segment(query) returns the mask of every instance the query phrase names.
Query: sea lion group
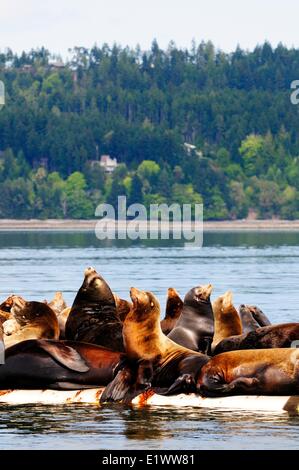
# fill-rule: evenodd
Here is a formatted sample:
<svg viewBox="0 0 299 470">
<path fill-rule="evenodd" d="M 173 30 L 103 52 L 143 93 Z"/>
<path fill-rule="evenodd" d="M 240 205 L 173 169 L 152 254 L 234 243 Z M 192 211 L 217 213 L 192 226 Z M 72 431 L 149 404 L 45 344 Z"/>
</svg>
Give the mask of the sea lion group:
<svg viewBox="0 0 299 470">
<path fill-rule="evenodd" d="M 234 306 L 232 292 L 228 291 L 211 303 L 212 285 L 197 286 L 189 290 L 183 301 L 174 288 L 168 288 L 165 318 L 161 320 L 160 303 L 153 293 L 131 288 L 130 292 L 131 302 L 121 299 L 94 268 L 87 268 L 84 273 L 84 280 L 70 308 L 63 300 L 62 293 L 58 292 L 51 302 L 26 301 L 20 296 L 12 295 L 0 304 L 0 334 L 5 346 L 5 363 L 0 366 L 0 389 L 28 389 L 47 388 L 67 390 L 106 386 L 100 402 L 117 402 L 130 403 L 133 397 L 150 388 L 161 394 L 189 393 L 194 392 L 206 396 L 230 395 L 243 393 L 250 394 L 278 395 L 299 393 L 299 350 L 292 346 L 293 342 L 299 340 L 299 323 L 289 323 L 272 325 L 266 316 L 257 306 L 241 305 L 238 312 Z"/>
</svg>

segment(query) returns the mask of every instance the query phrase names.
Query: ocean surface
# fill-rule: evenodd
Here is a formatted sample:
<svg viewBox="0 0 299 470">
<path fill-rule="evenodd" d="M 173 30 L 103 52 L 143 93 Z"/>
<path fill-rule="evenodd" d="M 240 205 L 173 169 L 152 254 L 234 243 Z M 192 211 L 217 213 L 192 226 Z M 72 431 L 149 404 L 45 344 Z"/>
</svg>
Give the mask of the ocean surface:
<svg viewBox="0 0 299 470">
<path fill-rule="evenodd" d="M 235 304 L 246 303 L 258 305 L 274 323 L 281 322 L 299 321 L 299 232 L 241 232 L 205 233 L 203 248 L 185 248 L 182 242 L 174 241 L 146 241 L 142 243 L 126 241 L 98 241 L 93 233 L 33 232 L 0 232 L 0 300 L 12 293 L 19 294 L 30 300 L 50 300 L 57 289 L 63 291 L 66 301 L 71 304 L 82 282 L 84 269 L 88 266 L 93 266 L 106 278 L 113 290 L 126 299 L 131 286 L 153 291 L 159 297 L 163 313 L 165 305 L 167 287 L 175 287 L 182 296 L 193 286 L 210 282 L 214 285 L 213 298 L 229 289 L 233 291 Z M 133 409 L 121 406 L 104 407 L 75 405 L 55 406 L 14 406 L 0 405 L 0 449 L 232 449 L 299 449 L 299 418 L 286 414 L 260 413 L 168 408 L 157 408 Z"/>
</svg>

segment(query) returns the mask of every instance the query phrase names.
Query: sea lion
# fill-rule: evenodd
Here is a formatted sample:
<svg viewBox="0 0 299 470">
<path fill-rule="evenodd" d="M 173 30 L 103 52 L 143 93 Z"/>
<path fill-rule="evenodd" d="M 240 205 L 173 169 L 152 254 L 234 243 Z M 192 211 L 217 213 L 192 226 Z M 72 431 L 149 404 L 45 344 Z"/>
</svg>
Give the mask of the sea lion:
<svg viewBox="0 0 299 470">
<path fill-rule="evenodd" d="M 60 339 L 65 339 L 65 327 L 69 314 L 71 310 L 71 307 L 66 307 L 61 313 L 57 315 L 58 323 L 59 323 L 60 335 Z"/>
<path fill-rule="evenodd" d="M 260 308 L 256 306 L 248 306 L 254 318 L 259 324 L 262 327 L 271 325 L 271 321 L 268 318 Z"/>
<path fill-rule="evenodd" d="M 213 288 L 214 287 L 210 284 L 203 286 L 199 286 L 192 289 L 185 295 L 183 309 L 181 315 L 172 331 L 168 335 L 169 338 L 181 345 L 193 350 L 208 353 L 210 349 L 210 345 L 212 341 L 214 330 L 214 319 L 212 307 L 210 300 L 210 296 Z"/>
<path fill-rule="evenodd" d="M 212 352 L 213 352 L 217 344 L 225 338 L 234 335 L 240 335 L 242 332 L 242 327 L 241 320 L 238 313 L 233 304 L 231 291 L 227 291 L 225 294 L 219 297 L 213 302 L 214 324 L 214 333 L 213 340 L 211 348 Z"/>
<path fill-rule="evenodd" d="M 168 288 L 167 297 L 166 310 L 164 319 L 161 322 L 161 327 L 163 334 L 168 335 L 172 331 L 176 324 L 182 312 L 183 308 L 183 302 L 175 288 Z"/>
<path fill-rule="evenodd" d="M 213 352 L 214 355 L 229 351 L 238 350 L 259 349 L 282 348 L 290 347 L 293 341 L 299 340 L 299 323 L 287 323 L 285 324 L 280 324 L 261 327 L 253 331 L 248 332 L 250 333 L 235 336 L 231 336 L 219 342 Z"/>
<path fill-rule="evenodd" d="M 299 391 L 299 349 L 293 348 L 284 348 L 280 349 L 265 349 L 227 352 L 214 357 L 205 365 L 202 368 L 197 381 L 197 390 L 201 395 L 208 396 L 215 396 L 233 394 L 276 395 L 282 395 L 297 394 Z"/>
<path fill-rule="evenodd" d="M 59 390 L 73 390 L 103 386 L 109 383 L 113 378 L 114 370 L 122 359 L 121 353 L 111 351 L 106 348 L 89 344 L 70 341 L 38 340 L 27 340 L 8 348 L 5 352 L 5 364 L 0 366 L 0 389 L 42 389 L 47 388 Z"/>
<path fill-rule="evenodd" d="M 132 306 L 131 302 L 126 301 L 128 300 L 122 299 L 117 295 L 117 294 L 113 292 L 113 294 L 115 301 L 117 314 L 122 323 L 124 321 Z"/>
<path fill-rule="evenodd" d="M 71 311 L 68 316 L 65 327 L 65 335 L 66 339 L 86 342 L 106 347 L 116 351 L 124 351 L 122 332 L 122 324 L 117 315 L 115 301 L 111 289 L 103 278 L 97 273 L 95 269 L 90 267 L 85 270 L 83 283 L 78 292 L 72 306 Z"/>
<path fill-rule="evenodd" d="M 139 291 L 135 288 L 131 288 L 130 293 L 133 305 L 123 324 L 123 334 L 126 356 L 124 363 L 120 366 L 115 378 L 106 388 L 101 398 L 101 402 L 116 401 L 129 401 L 135 396 L 150 387 L 158 388 L 159 392 L 167 394 L 185 391 L 186 392 L 195 390 L 196 379 L 202 366 L 208 361 L 209 357 L 199 352 L 195 352 L 177 344 L 162 333 L 160 322 L 160 306 L 156 297 L 150 292 Z"/>
<path fill-rule="evenodd" d="M 50 303 L 46 302 L 52 309 L 56 314 L 56 315 L 60 315 L 60 314 L 63 310 L 67 308 L 67 306 L 64 300 L 62 292 L 58 291 L 59 292 L 56 292 L 53 299 L 49 302 Z"/>
<path fill-rule="evenodd" d="M 239 308 L 239 314 L 241 319 L 242 325 L 242 333 L 245 334 L 249 333 L 250 331 L 254 331 L 258 328 L 260 327 L 259 323 L 255 320 L 249 307 L 249 306 L 242 304 Z"/>
<path fill-rule="evenodd" d="M 255 306 L 251 306 L 242 304 L 239 308 L 239 312 L 242 324 L 242 332 L 247 333 L 255 330 L 260 327 L 265 326 L 271 325 L 271 323 L 262 310 Z"/>
<path fill-rule="evenodd" d="M 20 328 L 9 336 L 5 334 L 4 339 L 5 347 L 7 348 L 21 341 L 28 339 L 39 339 L 43 338 L 48 339 L 59 339 L 59 327 L 57 318 L 53 310 L 45 303 L 33 301 L 29 302 L 25 301 L 22 297 L 14 296 L 11 311 L 13 318 Z"/>
</svg>

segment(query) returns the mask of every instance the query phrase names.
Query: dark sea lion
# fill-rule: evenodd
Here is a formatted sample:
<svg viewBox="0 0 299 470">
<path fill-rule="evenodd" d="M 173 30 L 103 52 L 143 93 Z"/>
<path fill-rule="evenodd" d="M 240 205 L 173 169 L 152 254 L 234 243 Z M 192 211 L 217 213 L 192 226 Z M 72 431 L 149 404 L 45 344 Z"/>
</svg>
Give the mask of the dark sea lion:
<svg viewBox="0 0 299 470">
<path fill-rule="evenodd" d="M 214 324 L 214 333 L 213 340 L 211 348 L 212 353 L 219 342 L 220 343 L 224 339 L 230 336 L 235 335 L 240 335 L 242 332 L 242 327 L 241 320 L 238 313 L 233 304 L 231 291 L 227 291 L 225 294 L 219 297 L 213 302 Z"/>
<path fill-rule="evenodd" d="M 122 332 L 122 324 L 117 314 L 114 297 L 110 288 L 104 279 L 98 274 L 94 268 L 87 268 L 85 271 L 85 277 L 83 283 L 78 292 L 72 306 L 71 311 L 67 319 L 65 329 L 65 335 L 66 339 L 86 342 L 103 346 L 115 351 L 124 351 Z"/>
<path fill-rule="evenodd" d="M 173 330 L 169 333 L 168 337 L 179 344 L 193 350 L 208 353 L 210 349 L 210 345 L 212 341 L 214 330 L 214 319 L 212 307 L 210 300 L 210 296 L 213 288 L 214 287 L 210 284 L 203 286 L 199 286 L 192 289 L 185 295 L 183 309 L 181 315 L 176 324 Z"/>
<path fill-rule="evenodd" d="M 59 327 L 56 315 L 52 309 L 45 303 L 33 301 L 29 302 L 18 296 L 13 296 L 13 304 L 11 308 L 11 313 L 15 322 L 19 328 L 10 335 L 5 334 L 4 339 L 5 347 L 7 348 L 19 342 L 29 339 L 39 339 L 43 338 L 48 339 L 59 339 Z"/>
<path fill-rule="evenodd" d="M 115 301 L 117 314 L 122 323 L 124 321 L 132 306 L 131 302 L 128 301 L 124 299 L 122 299 L 115 293 L 113 293 L 113 294 Z"/>
<path fill-rule="evenodd" d="M 121 353 L 114 352 L 100 346 L 70 341 L 36 340 L 27 340 L 8 348 L 5 352 L 5 364 L 0 366 L 0 389 L 43 389 L 47 388 L 61 390 L 73 390 L 103 386 L 109 383 L 113 378 L 115 369 L 122 358 Z"/>
<path fill-rule="evenodd" d="M 59 292 L 56 292 L 53 299 L 49 302 L 50 303 L 46 302 L 58 316 L 65 308 L 66 310 L 67 306 L 64 300 L 62 292 L 58 291 Z"/>
<path fill-rule="evenodd" d="M 208 361 L 209 357 L 199 352 L 195 352 L 177 344 L 162 333 L 160 322 L 160 306 L 156 297 L 150 292 L 144 292 L 132 287 L 130 292 L 133 307 L 125 320 L 123 327 L 123 334 L 126 353 L 126 359 L 118 371 L 115 378 L 106 388 L 101 398 L 101 402 L 116 401 L 129 401 L 135 396 L 150 387 L 156 387 L 160 393 L 172 393 L 194 391 L 196 379 L 203 364 Z"/>
<path fill-rule="evenodd" d="M 176 324 L 182 312 L 183 308 L 183 302 L 175 288 L 168 288 L 167 297 L 165 316 L 161 323 L 161 327 L 163 334 L 168 335 L 172 331 Z"/>
<path fill-rule="evenodd" d="M 212 358 L 202 369 L 197 382 L 197 389 L 199 393 L 205 396 L 218 396 L 232 394 L 276 395 L 299 394 L 299 349 L 293 348 L 283 348 L 281 349 L 265 349 L 241 351 L 234 351 L 221 354 Z"/>
<path fill-rule="evenodd" d="M 248 306 L 251 312 L 253 317 L 256 321 L 261 327 L 271 325 L 271 323 L 267 316 L 264 313 L 259 307 L 255 306 Z"/>
<path fill-rule="evenodd" d="M 242 304 L 239 308 L 239 312 L 242 324 L 242 333 L 245 334 L 249 333 L 250 331 L 254 331 L 261 326 L 254 318 L 250 309 L 249 306 Z"/>
<path fill-rule="evenodd" d="M 284 324 L 280 324 L 261 327 L 246 334 L 228 337 L 219 342 L 213 351 L 214 355 L 229 351 L 238 350 L 259 349 L 282 348 L 290 347 L 293 341 L 299 340 L 299 323 L 288 323 Z"/>
</svg>

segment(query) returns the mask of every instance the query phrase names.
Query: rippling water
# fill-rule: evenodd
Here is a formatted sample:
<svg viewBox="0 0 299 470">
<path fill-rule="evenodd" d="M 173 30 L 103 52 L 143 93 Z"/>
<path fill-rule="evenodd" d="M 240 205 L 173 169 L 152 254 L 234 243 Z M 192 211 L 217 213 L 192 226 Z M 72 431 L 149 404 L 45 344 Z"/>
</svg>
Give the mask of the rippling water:
<svg viewBox="0 0 299 470">
<path fill-rule="evenodd" d="M 100 243 L 92 233 L 2 232 L 0 236 L 0 290 L 1 298 L 15 292 L 31 300 L 50 299 L 56 290 L 62 290 L 68 303 L 72 302 L 74 295 L 82 281 L 84 268 L 92 264 L 109 282 L 114 291 L 127 299 L 130 286 L 152 290 L 159 298 L 164 310 L 166 290 L 171 286 L 177 288 L 182 297 L 190 287 L 198 284 L 213 282 L 215 297 L 228 289 L 233 290 L 236 304 L 243 303 L 258 304 L 274 322 L 298 321 L 299 233 L 210 233 L 205 235 L 203 249 L 186 249 L 178 242 L 158 242 L 141 245 L 127 242 Z M 299 448 L 299 418 L 281 414 L 260 414 L 188 409 L 160 408 L 133 409 L 116 406 L 102 409 L 92 406 L 14 406 L 0 405 L 0 448 L 18 449 L 22 448 L 117 449 L 212 449 L 271 448 L 290 449 Z"/>
</svg>

